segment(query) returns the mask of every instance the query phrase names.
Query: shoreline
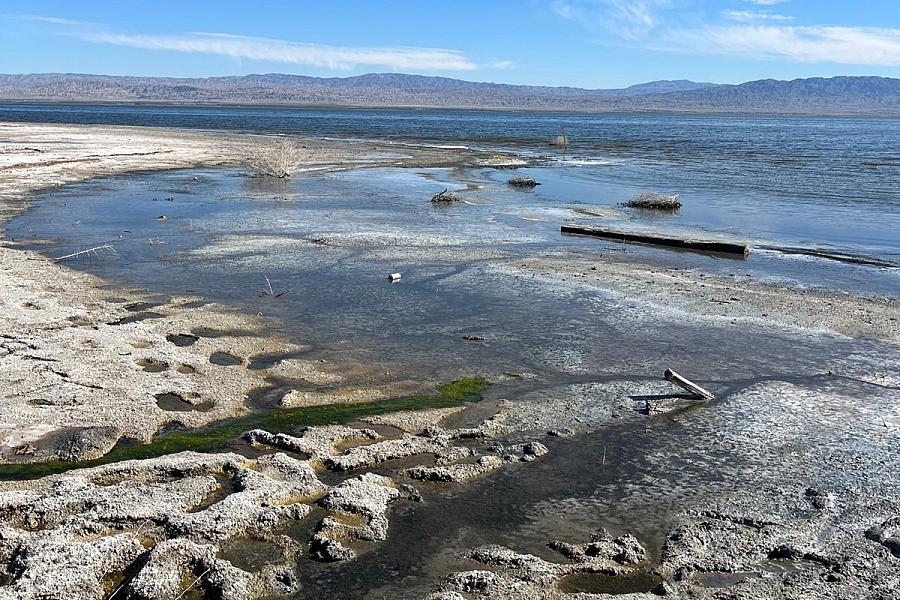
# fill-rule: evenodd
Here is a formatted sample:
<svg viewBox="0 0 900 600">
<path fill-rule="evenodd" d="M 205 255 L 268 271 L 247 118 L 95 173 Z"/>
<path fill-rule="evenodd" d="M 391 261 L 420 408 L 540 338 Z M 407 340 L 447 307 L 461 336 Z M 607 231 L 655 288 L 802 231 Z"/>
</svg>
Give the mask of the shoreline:
<svg viewBox="0 0 900 600">
<path fill-rule="evenodd" d="M 900 111 L 888 111 L 884 112 L 868 111 L 859 112 L 847 111 L 818 112 L 755 110 L 734 111 L 712 110 L 704 108 L 688 109 L 628 109 L 530 108 L 491 106 L 452 105 L 440 106 L 436 105 L 320 104 L 306 104 L 289 102 L 279 103 L 265 102 L 219 101 L 173 102 L 146 100 L 99 100 L 68 98 L 38 98 L 30 99 L 0 98 L 0 104 L 62 104 L 119 106 L 226 107 L 316 109 L 375 110 L 444 110 L 461 111 L 508 112 L 528 114 L 541 113 L 612 115 L 628 115 L 711 116 L 733 117 L 740 116 L 762 118 L 849 118 L 898 119 Z"/>
<path fill-rule="evenodd" d="M 239 356 L 245 364 L 255 355 L 304 353 L 306 347 L 266 335 L 265 319 L 243 314 L 229 307 L 206 304 L 198 307 L 196 297 L 174 297 L 152 309 L 152 317 L 141 321 L 141 306 L 153 298 L 153 290 L 103 290 L 104 281 L 33 252 L 18 249 L 15 242 L 0 238 L 0 285 L 6 292 L 0 317 L 0 357 L 5 358 L 1 380 L 7 391 L 0 423 L 0 462 L 33 462 L 65 456 L 78 461 L 106 454 L 122 436 L 144 442 L 173 422 L 191 428 L 246 414 L 245 393 L 265 385 L 265 371 L 211 364 L 208 358 L 218 352 Z M 0 224 L 27 208 L 35 195 L 63 185 L 103 176 L 195 167 L 241 166 L 254 144 L 271 136 L 203 133 L 173 129 L 82 125 L 64 126 L 0 124 L 0 138 L 18 140 L 0 150 Z M 430 384 L 388 379 L 364 365 L 350 364 L 341 366 L 299 359 L 279 374 L 333 382 L 333 391 L 306 400 L 315 403 L 374 400 L 423 392 Z M 458 164 L 462 161 L 497 159 L 483 153 L 467 152 L 463 157 L 437 149 L 404 149 L 405 159 L 370 157 L 371 147 L 360 143 L 318 142 L 304 138 L 305 164 L 324 170 L 351 169 L 381 165 Z M 152 395 L 174 394 L 185 403 L 176 413 L 158 408 Z M 194 339 L 190 346 L 177 346 L 166 338 L 181 335 Z M 44 398 L 41 390 L 54 390 L 67 398 L 60 401 Z M 192 333 L 203 328 L 212 330 L 211 337 Z M 84 352 L 80 357 L 70 356 L 72 347 Z"/>
<path fill-rule="evenodd" d="M 299 431 L 253 430 L 229 453 L 186 452 L 101 465 L 31 480 L 0 483 L 0 576 L 0 599 L 72 594 L 75 585 L 86 598 L 105 598 L 120 585 L 149 598 L 177 597 L 185 580 L 204 573 L 206 590 L 232 600 L 315 591 L 294 570 L 300 560 L 363 561 L 374 546 L 403 559 L 418 573 L 417 549 L 403 541 L 422 534 L 403 527 L 414 506 L 387 521 L 392 504 L 421 501 L 445 524 L 461 512 L 515 516 L 514 525 L 542 536 L 565 564 L 519 552 L 515 530 L 500 547 L 446 528 L 430 537 L 425 564 L 441 574 L 433 600 L 505 597 L 566 598 L 559 586 L 568 576 L 652 571 L 655 592 L 717 596 L 706 575 L 728 579 L 721 593 L 762 598 L 793 590 L 815 599 L 829 597 L 835 585 L 851 598 L 897 573 L 891 548 L 900 509 L 892 477 L 877 475 L 900 467 L 895 454 L 900 377 L 887 363 L 898 354 L 900 306 L 896 300 L 857 297 L 671 268 L 607 255 L 600 250 L 481 260 L 486 269 L 541 282 L 562 301 L 582 293 L 610 298 L 621 327 L 638 327 L 649 315 L 717 340 L 755 329 L 781 334 L 780 340 L 816 339 L 841 344 L 828 363 L 806 356 L 798 374 L 772 368 L 759 378 L 754 365 L 723 365 L 711 382 L 715 402 L 687 403 L 635 356 L 633 369 L 597 377 L 606 365 L 596 365 L 578 381 L 529 385 L 529 373 L 497 373 L 501 398 L 490 397 L 489 406 L 394 413 Z M 429 386 L 373 372 L 370 365 L 324 362 L 299 340 L 279 340 L 265 334 L 265 319 L 189 296 L 154 297 L 153 290 L 103 289 L 104 281 L 3 241 L 0 245 L 0 384 L 0 460 L 13 463 L 100 458 L 123 436 L 146 442 L 158 431 L 183 428 L 186 435 L 210 422 L 247 414 L 246 391 L 263 384 L 262 370 L 249 369 L 254 357 L 276 356 L 278 373 L 334 387 L 307 400 L 307 406 L 377 400 L 420 393 Z M 135 127 L 0 125 L 0 137 L 20 136 L 21 154 L 0 152 L 0 220 L 26 208 L 38 190 L 95 177 L 145 170 L 237 164 L 256 136 Z M 305 139 L 309 162 L 332 170 L 372 166 L 501 166 L 515 157 L 472 151 L 403 148 L 408 158 L 372 158 L 368 144 Z M 585 531 L 612 502 L 630 507 L 620 531 Z M 259 568 L 240 568 L 240 545 L 261 544 L 278 559 Z M 605 472 L 621 497 L 603 498 L 605 488 L 569 490 L 584 485 L 582 467 Z M 662 550 L 630 535 L 629 521 L 645 519 L 662 532 Z M 477 487 L 498 470 L 513 498 Z M 425 245 L 401 251 L 411 261 L 435 250 Z M 687 342 L 674 338 L 669 356 L 679 361 Z M 767 577 L 770 562 L 783 561 L 784 577 Z M 476 497 L 455 508 L 445 492 Z M 634 598 L 654 598 L 647 586 Z M 463 555 L 447 560 L 448 547 Z M 630 431 L 616 441 L 616 427 Z"/>
</svg>

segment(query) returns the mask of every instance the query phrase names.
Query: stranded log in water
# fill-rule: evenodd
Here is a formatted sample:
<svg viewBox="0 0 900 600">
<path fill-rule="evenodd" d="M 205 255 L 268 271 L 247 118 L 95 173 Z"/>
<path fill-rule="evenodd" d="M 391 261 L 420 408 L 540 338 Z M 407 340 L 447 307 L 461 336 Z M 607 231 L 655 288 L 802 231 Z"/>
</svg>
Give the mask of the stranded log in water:
<svg viewBox="0 0 900 600">
<path fill-rule="evenodd" d="M 403 411 L 456 406 L 482 400 L 482 393 L 491 385 L 483 377 L 468 377 L 440 386 L 435 394 L 414 396 L 361 403 L 343 403 L 282 410 L 225 421 L 200 429 L 169 432 L 158 436 L 150 443 L 141 445 L 120 443 L 104 456 L 93 460 L 75 462 L 59 461 L 0 465 L 0 480 L 12 480 L 33 479 L 70 470 L 135 459 L 147 459 L 189 450 L 206 452 L 220 450 L 249 430 L 262 429 L 281 432 L 290 431 L 302 426 L 346 423 L 363 417 Z"/>
<path fill-rule="evenodd" d="M 632 242 L 653 245 L 671 247 L 698 252 L 709 252 L 738 255 L 742 257 L 746 256 L 750 249 L 749 245 L 729 242 L 670 237 L 649 233 L 634 233 L 602 228 L 573 225 L 564 225 L 560 227 L 562 233 L 591 236 L 625 242 Z"/>
</svg>

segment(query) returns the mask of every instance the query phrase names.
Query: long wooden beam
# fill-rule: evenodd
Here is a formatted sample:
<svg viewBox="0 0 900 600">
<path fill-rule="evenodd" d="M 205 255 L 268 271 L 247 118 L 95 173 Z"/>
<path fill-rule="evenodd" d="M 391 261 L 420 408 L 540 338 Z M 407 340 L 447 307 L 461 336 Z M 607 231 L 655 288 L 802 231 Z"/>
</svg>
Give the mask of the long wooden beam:
<svg viewBox="0 0 900 600">
<path fill-rule="evenodd" d="M 613 240 L 677 248 L 697 252 L 710 252 L 746 256 L 750 250 L 750 246 L 745 244 L 720 241 L 672 237 L 649 233 L 628 232 L 617 230 L 576 225 L 564 225 L 560 227 L 562 233 L 598 237 Z"/>
</svg>

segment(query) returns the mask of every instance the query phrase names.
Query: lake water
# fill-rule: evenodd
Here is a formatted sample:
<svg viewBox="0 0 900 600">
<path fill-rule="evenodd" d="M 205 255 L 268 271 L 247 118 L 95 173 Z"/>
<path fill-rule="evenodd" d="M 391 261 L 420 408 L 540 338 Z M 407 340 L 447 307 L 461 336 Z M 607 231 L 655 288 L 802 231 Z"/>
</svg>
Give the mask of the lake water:
<svg viewBox="0 0 900 600">
<path fill-rule="evenodd" d="M 686 207 L 672 216 L 622 210 L 611 220 L 621 227 L 696 232 L 778 246 L 809 246 L 892 260 L 900 259 L 899 156 L 894 148 L 900 121 L 422 111 L 0 105 L 0 119 L 114 123 L 282 132 L 379 139 L 379 143 L 457 145 L 512 149 L 544 160 L 522 171 L 543 183 L 533 191 L 517 191 L 504 183 L 512 172 L 489 169 L 370 169 L 275 180 L 250 177 L 236 169 L 197 169 L 117 176 L 66 186 L 40 196 L 31 210 L 8 223 L 5 234 L 51 256 L 110 242 L 119 253 L 67 264 L 107 277 L 113 285 L 145 287 L 161 294 L 194 294 L 269 317 L 284 337 L 311 346 L 316 356 L 337 362 L 346 358 L 384 367 L 396 378 L 438 382 L 468 375 L 531 374 L 491 388 L 489 401 L 574 397 L 580 384 L 621 380 L 658 380 L 664 367 L 699 374 L 727 399 L 754 382 L 780 378 L 805 385 L 840 385 L 821 375 L 850 356 L 895 355 L 880 342 L 832 336 L 806 336 L 750 322 L 698 321 L 598 292 L 510 273 L 507 262 L 527 256 L 622 252 L 616 243 L 559 235 L 560 224 L 574 219 L 597 223 L 579 211 L 611 209 L 632 194 L 651 189 L 682 194 Z M 423 485 L 425 502 L 392 510 L 390 537 L 350 564 L 300 563 L 304 598 L 416 598 L 453 570 L 472 567 L 457 552 L 484 543 L 499 543 L 550 558 L 545 543 L 562 535 L 582 541 L 595 526 L 633 532 L 657 555 L 672 517 L 692 500 L 713 498 L 733 482 L 740 456 L 715 457 L 701 464 L 679 456 L 689 444 L 679 423 L 661 420 L 608 426 L 573 438 L 543 438 L 552 452 L 537 462 L 446 491 Z M 627 257 L 737 277 L 772 278 L 809 286 L 898 295 L 898 271 L 762 250 L 739 260 L 633 246 Z M 461 189 L 466 203 L 433 207 L 429 196 L 442 188 Z M 551 152 L 546 143 L 563 125 L 575 144 L 567 154 Z M 280 298 L 259 297 L 267 276 Z M 842 395 L 868 393 L 840 383 Z M 397 285 L 386 280 L 394 270 L 404 274 Z"/>
<path fill-rule="evenodd" d="M 537 175 L 544 185 L 536 194 L 550 202 L 611 206 L 645 190 L 680 194 L 685 204 L 679 214 L 647 223 L 644 218 L 635 225 L 683 231 L 690 227 L 765 244 L 798 245 L 900 261 L 900 119 L 705 116 L 660 114 L 591 114 L 445 110 L 93 105 L 49 104 L 0 104 L 0 121 L 140 125 L 265 132 L 376 140 L 383 144 L 419 144 L 510 149 L 547 162 Z M 547 142 L 563 129 L 571 139 L 571 147 L 564 152 L 552 151 Z"/>
</svg>

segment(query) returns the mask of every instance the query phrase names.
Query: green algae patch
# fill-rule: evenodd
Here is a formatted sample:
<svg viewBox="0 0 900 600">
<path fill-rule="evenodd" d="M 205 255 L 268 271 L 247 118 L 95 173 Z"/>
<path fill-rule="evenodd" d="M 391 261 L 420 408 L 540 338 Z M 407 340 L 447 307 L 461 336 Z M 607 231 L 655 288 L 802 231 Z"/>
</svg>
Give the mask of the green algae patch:
<svg viewBox="0 0 900 600">
<path fill-rule="evenodd" d="M 484 377 L 467 377 L 440 386 L 434 394 L 403 397 L 370 402 L 333 404 L 281 410 L 223 421 L 203 428 L 162 433 L 146 444 L 122 441 L 107 454 L 97 459 L 74 462 L 56 460 L 44 462 L 0 465 L 0 480 L 28 480 L 72 470 L 135 459 L 147 459 L 184 451 L 214 452 L 219 451 L 238 439 L 244 432 L 254 429 L 263 429 L 275 432 L 293 432 L 299 427 L 345 423 L 365 417 L 397 412 L 451 407 L 482 400 L 484 391 L 491 385 Z"/>
<path fill-rule="evenodd" d="M 588 572 L 576 573 L 565 576 L 559 580 L 558 585 L 561 591 L 571 594 L 606 594 L 613 595 L 651 592 L 655 588 L 663 581 L 661 577 L 653 573 L 641 569 L 621 574 L 598 573 Z"/>
</svg>

